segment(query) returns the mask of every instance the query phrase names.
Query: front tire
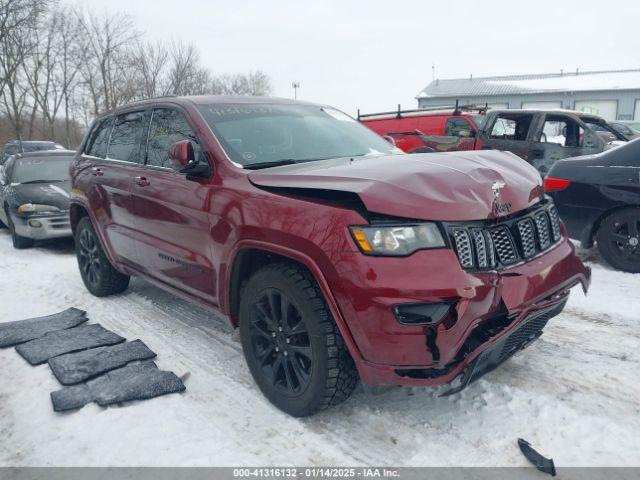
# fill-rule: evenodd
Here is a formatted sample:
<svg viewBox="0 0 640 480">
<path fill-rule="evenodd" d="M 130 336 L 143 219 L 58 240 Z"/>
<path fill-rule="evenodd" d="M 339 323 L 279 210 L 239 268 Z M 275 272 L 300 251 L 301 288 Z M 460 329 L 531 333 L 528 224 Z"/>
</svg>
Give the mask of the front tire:
<svg viewBox="0 0 640 480">
<path fill-rule="evenodd" d="M 8 225 L 7 226 L 11 234 L 13 247 L 17 249 L 22 249 L 31 248 L 35 245 L 35 241 L 32 239 L 18 235 L 15 230 L 15 227 L 12 220 L 8 209 L 5 209 L 6 213 Z"/>
<path fill-rule="evenodd" d="M 130 277 L 121 273 L 114 268 L 109 261 L 102 247 L 91 221 L 89 217 L 83 217 L 78 223 L 76 230 L 76 253 L 81 276 L 87 290 L 97 297 L 102 297 L 120 293 L 126 290 L 129 284 Z"/>
<path fill-rule="evenodd" d="M 279 263 L 265 266 L 251 277 L 242 292 L 240 306 L 240 334 L 244 355 L 253 377 L 262 392 L 276 407 L 293 416 L 302 417 L 342 402 L 349 397 L 357 384 L 358 376 L 356 368 L 316 282 L 306 270 L 293 264 Z"/>
<path fill-rule="evenodd" d="M 627 272 L 636 273 L 640 273 L 640 208 L 630 208 L 615 212 L 604 219 L 600 225 L 596 237 L 599 251 L 606 261 L 615 268 Z"/>
</svg>

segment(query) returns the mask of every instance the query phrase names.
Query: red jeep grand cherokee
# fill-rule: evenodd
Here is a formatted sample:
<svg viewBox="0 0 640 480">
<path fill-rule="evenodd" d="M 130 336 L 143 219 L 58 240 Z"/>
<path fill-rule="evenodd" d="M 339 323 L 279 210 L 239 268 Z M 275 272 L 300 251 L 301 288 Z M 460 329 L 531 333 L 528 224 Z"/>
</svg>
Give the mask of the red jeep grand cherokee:
<svg viewBox="0 0 640 480">
<path fill-rule="evenodd" d="M 591 273 L 576 256 L 551 200 L 544 195 L 537 170 L 512 154 L 492 151 L 405 155 L 353 119 L 331 107 L 271 98 L 196 97 L 155 99 L 122 107 L 97 119 L 85 139 L 72 168 L 73 195 L 70 213 L 81 275 L 88 290 L 98 297 L 125 291 L 131 275 L 140 276 L 164 289 L 221 313 L 238 329 L 250 372 L 265 396 L 279 408 L 295 416 L 307 415 L 348 398 L 359 379 L 368 385 L 439 385 L 455 381 L 448 393 L 456 392 L 537 338 L 548 320 L 562 311 L 571 287 L 579 282 L 586 291 Z"/>
</svg>

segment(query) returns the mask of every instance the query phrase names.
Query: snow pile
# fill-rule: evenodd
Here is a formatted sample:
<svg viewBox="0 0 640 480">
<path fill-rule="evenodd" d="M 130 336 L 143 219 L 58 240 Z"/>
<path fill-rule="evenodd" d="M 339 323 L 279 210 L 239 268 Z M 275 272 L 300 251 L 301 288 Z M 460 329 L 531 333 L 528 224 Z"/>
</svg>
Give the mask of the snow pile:
<svg viewBox="0 0 640 480">
<path fill-rule="evenodd" d="M 554 458 L 556 465 L 640 465 L 639 364 L 640 276 L 615 272 L 591 260 L 594 270 L 592 290 L 587 298 L 576 288 L 564 313 L 551 321 L 540 340 L 458 395 L 440 399 L 432 389 L 388 389 L 371 393 L 359 389 L 347 403 L 308 419 L 294 419 L 278 411 L 261 396 L 245 365 L 240 348 L 227 325 L 207 312 L 137 279 L 125 294 L 104 299 L 92 297 L 81 283 L 71 245 L 61 244 L 22 251 L 14 250 L 5 229 L 0 235 L 0 322 L 48 314 L 73 306 L 87 311 L 93 320 L 129 338 L 141 338 L 158 356 L 158 367 L 181 376 L 188 372 L 187 393 L 104 409 L 92 404 L 73 414 L 54 414 L 48 393 L 60 387 L 47 366 L 31 367 L 11 349 L 0 350 L 0 466 L 16 465 L 46 466 L 185 465 L 426 465 L 529 466 L 516 445 L 518 436 L 527 439 L 540 451 Z"/>
</svg>

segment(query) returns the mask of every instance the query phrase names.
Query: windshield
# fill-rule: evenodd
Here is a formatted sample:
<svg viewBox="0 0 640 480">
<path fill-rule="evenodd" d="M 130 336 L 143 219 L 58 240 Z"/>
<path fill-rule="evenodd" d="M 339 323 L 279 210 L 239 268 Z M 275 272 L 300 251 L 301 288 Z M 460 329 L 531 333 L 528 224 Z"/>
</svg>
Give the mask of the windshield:
<svg viewBox="0 0 640 480">
<path fill-rule="evenodd" d="M 32 159 L 24 158 L 18 160 L 13 170 L 13 183 L 56 182 L 64 181 L 69 179 L 69 167 L 72 159 L 65 156 L 65 158 Z"/>
<path fill-rule="evenodd" d="M 624 140 L 617 131 L 605 123 L 601 123 L 596 120 L 588 118 L 581 118 L 594 132 L 601 132 L 611 134 L 614 138 L 620 140 Z"/>
<path fill-rule="evenodd" d="M 62 149 L 63 147 L 59 145 L 53 143 L 43 144 L 33 144 L 23 143 L 22 148 L 24 153 L 43 151 Z"/>
<path fill-rule="evenodd" d="M 301 105 L 263 104 L 248 104 L 246 105 L 220 105 L 200 107 L 201 113 L 231 159 L 237 163 L 247 167 L 283 163 L 293 163 L 340 157 L 393 154 L 402 152 L 361 124 L 339 111 L 328 107 Z"/>
</svg>

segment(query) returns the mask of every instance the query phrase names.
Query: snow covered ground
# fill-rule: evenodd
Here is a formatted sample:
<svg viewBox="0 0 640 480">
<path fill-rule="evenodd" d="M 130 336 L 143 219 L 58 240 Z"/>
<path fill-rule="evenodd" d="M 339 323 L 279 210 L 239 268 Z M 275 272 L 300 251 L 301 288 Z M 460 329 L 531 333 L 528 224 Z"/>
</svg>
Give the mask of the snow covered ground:
<svg viewBox="0 0 640 480">
<path fill-rule="evenodd" d="M 0 322 L 53 313 L 71 306 L 87 310 L 92 320 L 130 339 L 140 338 L 158 354 L 158 367 L 181 374 L 189 373 L 186 393 L 104 409 L 92 404 L 74 413 L 54 414 L 48 392 L 61 388 L 46 365 L 31 368 L 13 349 L 0 350 L 0 466 L 227 465 L 425 465 L 528 466 L 515 443 L 522 436 L 559 465 L 604 466 L 640 465 L 640 276 L 615 272 L 602 265 L 592 252 L 583 252 L 593 268 L 593 285 L 587 298 L 576 288 L 564 313 L 551 321 L 540 340 L 458 395 L 439 399 L 431 389 L 388 389 L 372 394 L 360 388 L 347 403 L 308 419 L 293 419 L 275 409 L 264 399 L 253 382 L 229 327 L 211 314 L 136 279 L 124 295 L 103 299 L 91 297 L 80 281 L 71 244 L 63 242 L 22 251 L 12 249 L 6 230 L 0 230 Z"/>
</svg>

